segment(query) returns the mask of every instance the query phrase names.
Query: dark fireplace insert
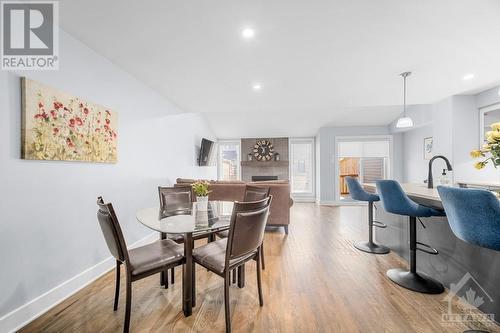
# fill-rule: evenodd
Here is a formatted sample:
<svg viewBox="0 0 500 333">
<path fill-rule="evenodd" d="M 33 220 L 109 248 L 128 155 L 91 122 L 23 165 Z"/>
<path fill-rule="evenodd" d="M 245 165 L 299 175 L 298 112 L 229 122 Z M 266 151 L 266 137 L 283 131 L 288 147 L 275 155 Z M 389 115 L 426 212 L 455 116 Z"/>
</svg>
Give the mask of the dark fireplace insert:
<svg viewBox="0 0 500 333">
<path fill-rule="evenodd" d="M 253 176 L 251 177 L 252 181 L 267 181 L 278 180 L 278 176 Z"/>
</svg>

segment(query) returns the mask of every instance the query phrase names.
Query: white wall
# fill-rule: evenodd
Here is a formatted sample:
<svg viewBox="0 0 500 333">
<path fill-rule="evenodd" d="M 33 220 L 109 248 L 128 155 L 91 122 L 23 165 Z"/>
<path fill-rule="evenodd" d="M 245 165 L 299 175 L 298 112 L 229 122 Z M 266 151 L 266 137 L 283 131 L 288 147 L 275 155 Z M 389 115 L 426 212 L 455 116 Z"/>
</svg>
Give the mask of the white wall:
<svg viewBox="0 0 500 333">
<path fill-rule="evenodd" d="M 423 159 L 423 139 L 430 136 L 434 137 L 434 155 L 445 155 L 453 165 L 453 181 L 500 181 L 500 172 L 490 164 L 484 170 L 476 170 L 473 166 L 477 160 L 472 159 L 469 154 L 471 150 L 479 148 L 479 108 L 500 102 L 499 86 L 476 95 L 463 95 L 451 96 L 432 105 L 411 109 L 408 115 L 414 119 L 415 126 L 409 130 L 401 131 L 394 128 L 394 122 L 391 126 L 391 131 L 403 132 L 404 160 L 404 181 L 422 183 L 424 179 L 427 179 L 428 161 Z M 436 182 L 445 166 L 444 162 L 437 160 L 433 166 L 433 175 Z"/>
<path fill-rule="evenodd" d="M 151 89 L 65 33 L 60 33 L 60 71 L 42 72 L 44 71 L 18 73 L 0 72 L 0 109 L 3 113 L 0 130 L 0 181 L 2 194 L 0 202 L 0 250 L 3 270 L 0 276 L 0 332 L 9 331 L 41 310 L 36 301 L 23 307 L 32 300 L 54 288 L 110 257 L 96 219 L 96 198 L 100 195 L 113 202 L 129 245 L 152 233 L 136 221 L 135 213 L 139 208 L 157 205 L 157 185 L 171 185 L 177 177 L 195 177 L 216 178 L 216 167 L 196 167 L 196 149 L 202 137 L 215 138 L 201 115 L 184 113 Z M 21 115 L 20 96 L 20 74 L 109 107 L 119 113 L 119 163 L 105 164 L 45 161 L 20 160 Z M 45 301 L 44 306 L 55 300 L 45 295 L 41 296 Z M 80 279 L 78 283 L 87 282 Z"/>
<path fill-rule="evenodd" d="M 424 126 L 403 134 L 404 150 L 403 148 L 404 170 L 403 178 L 405 182 L 422 183 L 427 178 L 428 166 L 428 161 L 424 160 L 423 143 L 425 137 L 432 137 L 432 126 Z M 408 147 L 413 147 L 412 149 L 408 149 Z"/>
</svg>

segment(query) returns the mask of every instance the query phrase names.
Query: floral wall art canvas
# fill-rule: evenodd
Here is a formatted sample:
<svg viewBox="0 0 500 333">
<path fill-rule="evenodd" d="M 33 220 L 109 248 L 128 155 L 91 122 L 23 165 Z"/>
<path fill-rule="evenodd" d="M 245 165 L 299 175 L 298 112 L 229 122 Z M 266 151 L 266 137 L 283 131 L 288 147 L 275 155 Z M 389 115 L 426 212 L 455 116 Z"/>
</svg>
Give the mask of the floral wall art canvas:
<svg viewBox="0 0 500 333">
<path fill-rule="evenodd" d="M 432 158 L 433 154 L 433 137 L 426 137 L 428 138 L 424 138 L 424 158 L 425 160 L 429 160 Z"/>
<path fill-rule="evenodd" d="M 22 158 L 33 160 L 56 160 L 113 163 L 117 163 L 117 126 L 118 118 L 116 113 L 104 107 L 60 91 L 56 89 L 35 81 L 23 78 L 22 83 Z"/>
</svg>

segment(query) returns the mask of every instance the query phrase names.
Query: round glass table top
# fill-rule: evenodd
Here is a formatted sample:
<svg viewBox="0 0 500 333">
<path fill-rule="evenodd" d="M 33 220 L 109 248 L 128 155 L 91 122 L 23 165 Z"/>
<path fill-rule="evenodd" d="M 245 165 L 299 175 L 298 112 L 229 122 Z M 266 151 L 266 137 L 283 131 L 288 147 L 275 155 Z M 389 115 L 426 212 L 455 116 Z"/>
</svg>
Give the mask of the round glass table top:
<svg viewBox="0 0 500 333">
<path fill-rule="evenodd" d="M 229 227 L 233 206 L 234 202 L 224 201 L 208 201 L 207 207 L 194 201 L 190 209 L 183 209 L 172 211 L 161 212 L 158 206 L 139 210 L 136 215 L 137 220 L 144 225 L 153 230 L 164 233 L 175 234 L 194 233 L 226 229 Z"/>
</svg>

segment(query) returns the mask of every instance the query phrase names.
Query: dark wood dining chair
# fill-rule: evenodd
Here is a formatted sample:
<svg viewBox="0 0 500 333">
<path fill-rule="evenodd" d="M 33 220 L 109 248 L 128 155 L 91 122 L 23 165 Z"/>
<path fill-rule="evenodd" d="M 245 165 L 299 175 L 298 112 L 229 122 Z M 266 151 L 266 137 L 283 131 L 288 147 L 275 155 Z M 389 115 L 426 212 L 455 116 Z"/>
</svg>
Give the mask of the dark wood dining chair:
<svg viewBox="0 0 500 333">
<path fill-rule="evenodd" d="M 129 332 L 131 309 L 132 287 L 132 282 L 139 280 L 154 274 L 159 273 L 184 263 L 184 251 L 183 247 L 168 239 L 160 240 L 150 244 L 128 250 L 121 229 L 118 219 L 111 203 L 105 204 L 101 196 L 97 201 L 98 209 L 97 214 L 97 218 L 109 250 L 116 260 L 116 279 L 115 294 L 113 310 L 116 311 L 118 307 L 120 284 L 120 265 L 125 264 L 126 280 L 126 303 L 124 325 L 123 332 Z"/>
<path fill-rule="evenodd" d="M 244 202 L 258 201 L 263 199 L 269 197 L 270 191 L 270 187 L 260 187 L 256 186 L 246 185 L 245 189 Z"/>
<path fill-rule="evenodd" d="M 167 187 L 159 186 L 158 188 L 160 204 L 160 217 L 170 216 L 174 215 L 191 214 L 193 203 L 193 199 L 192 188 L 189 186 Z M 181 245 L 184 241 L 184 236 L 181 234 L 172 234 L 168 235 L 161 232 L 160 239 L 170 239 Z M 193 235 L 193 239 L 196 240 L 206 238 L 210 241 L 213 240 L 213 233 L 197 233 Z M 168 279 L 168 271 L 161 273 L 160 284 L 167 289 L 169 284 Z M 170 268 L 171 283 L 174 284 L 175 280 L 175 275 L 174 268 Z"/>
<path fill-rule="evenodd" d="M 193 266 L 196 263 L 224 278 L 224 294 L 225 312 L 226 332 L 231 332 L 230 304 L 229 297 L 230 272 L 241 267 L 248 261 L 255 260 L 257 269 L 257 281 L 260 306 L 263 306 L 263 299 L 261 281 L 261 273 L 259 257 L 272 196 L 261 200 L 252 202 L 235 202 L 231 219 L 228 237 L 204 245 L 193 250 Z"/>
<path fill-rule="evenodd" d="M 269 197 L 270 193 L 270 187 L 260 187 L 256 186 L 246 185 L 245 189 L 244 202 L 258 201 L 263 199 Z M 264 242 L 261 247 L 261 252 L 260 250 L 261 255 L 260 257 L 262 265 L 262 269 L 265 270 Z M 228 238 L 228 230 L 227 230 L 216 233 L 216 235 L 221 238 Z M 236 273 L 233 278 L 234 283 L 236 279 Z"/>
</svg>

